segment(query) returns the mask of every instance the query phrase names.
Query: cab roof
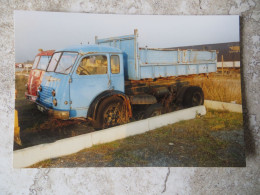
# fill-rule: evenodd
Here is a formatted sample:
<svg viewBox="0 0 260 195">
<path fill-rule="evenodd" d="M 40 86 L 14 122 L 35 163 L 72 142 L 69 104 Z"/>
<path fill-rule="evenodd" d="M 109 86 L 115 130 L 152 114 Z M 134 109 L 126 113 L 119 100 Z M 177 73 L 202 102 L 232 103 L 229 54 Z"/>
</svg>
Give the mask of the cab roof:
<svg viewBox="0 0 260 195">
<path fill-rule="evenodd" d="M 48 50 L 44 51 L 41 51 L 41 52 L 36 55 L 38 56 L 52 56 L 55 51 L 56 50 Z"/>
<path fill-rule="evenodd" d="M 107 46 L 95 45 L 81 45 L 79 46 L 73 46 L 57 50 L 55 51 L 58 52 L 65 51 L 69 51 L 83 53 L 87 53 L 91 52 L 95 53 L 96 52 L 101 53 L 105 52 L 103 53 L 121 53 L 123 52 L 119 49 L 114 47 Z"/>
</svg>

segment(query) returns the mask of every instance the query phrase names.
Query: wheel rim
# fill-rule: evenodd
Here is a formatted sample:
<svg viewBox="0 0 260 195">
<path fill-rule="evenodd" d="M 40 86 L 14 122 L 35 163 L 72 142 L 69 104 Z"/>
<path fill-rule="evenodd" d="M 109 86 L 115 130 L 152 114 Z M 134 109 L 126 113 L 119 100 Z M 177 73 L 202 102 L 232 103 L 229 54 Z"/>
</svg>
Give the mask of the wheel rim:
<svg viewBox="0 0 260 195">
<path fill-rule="evenodd" d="M 110 127 L 118 125 L 122 123 L 122 105 L 119 103 L 115 103 L 113 104 L 108 106 L 104 113 L 104 128 Z"/>
</svg>

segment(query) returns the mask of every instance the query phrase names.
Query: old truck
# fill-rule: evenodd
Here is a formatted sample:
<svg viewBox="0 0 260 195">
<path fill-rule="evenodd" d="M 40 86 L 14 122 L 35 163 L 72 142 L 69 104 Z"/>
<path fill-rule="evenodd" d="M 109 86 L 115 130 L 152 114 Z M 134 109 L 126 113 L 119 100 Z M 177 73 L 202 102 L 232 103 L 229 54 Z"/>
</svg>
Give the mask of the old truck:
<svg viewBox="0 0 260 195">
<path fill-rule="evenodd" d="M 99 129 L 106 128 L 128 122 L 135 112 L 139 110 L 144 111 L 145 117 L 154 116 L 165 112 L 174 110 L 178 106 L 189 107 L 203 104 L 204 99 L 203 90 L 199 87 L 190 85 L 189 80 L 194 77 L 199 76 L 205 76 L 217 70 L 216 63 L 216 51 L 175 50 L 171 49 L 142 48 L 138 46 L 138 33 L 135 29 L 135 33 L 131 35 L 102 39 L 95 38 L 96 45 L 78 46 L 65 48 L 56 51 L 53 55 L 38 91 L 37 106 L 40 111 L 47 112 L 54 117 L 62 119 L 67 119 L 81 117 L 87 118 L 91 120 L 95 128 Z"/>
<path fill-rule="evenodd" d="M 37 98 L 37 91 L 40 84 L 42 80 L 44 74 L 46 70 L 51 57 L 55 50 L 48 50 L 44 51 L 40 49 L 38 54 L 36 56 L 33 64 L 32 69 L 30 72 L 26 86 L 26 90 L 25 95 L 26 99 L 35 102 Z"/>
</svg>

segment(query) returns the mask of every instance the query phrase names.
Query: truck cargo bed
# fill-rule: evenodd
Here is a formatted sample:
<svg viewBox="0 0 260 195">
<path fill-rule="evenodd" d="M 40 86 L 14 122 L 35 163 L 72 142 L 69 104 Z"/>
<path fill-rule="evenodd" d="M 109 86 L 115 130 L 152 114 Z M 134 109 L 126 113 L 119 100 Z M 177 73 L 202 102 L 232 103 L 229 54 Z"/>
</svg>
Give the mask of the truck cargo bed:
<svg viewBox="0 0 260 195">
<path fill-rule="evenodd" d="M 131 80 L 138 80 L 152 78 L 152 79 L 156 78 L 178 76 L 190 75 L 215 72 L 217 71 L 217 56 L 215 50 L 210 51 L 188 50 L 165 49 L 153 48 L 139 48 L 137 38 L 138 38 L 136 30 L 134 35 L 123 36 L 104 39 L 96 39 L 96 44 L 110 46 L 118 48 L 123 51 L 124 57 L 126 63 L 124 64 L 125 70 L 125 75 L 126 79 Z"/>
</svg>

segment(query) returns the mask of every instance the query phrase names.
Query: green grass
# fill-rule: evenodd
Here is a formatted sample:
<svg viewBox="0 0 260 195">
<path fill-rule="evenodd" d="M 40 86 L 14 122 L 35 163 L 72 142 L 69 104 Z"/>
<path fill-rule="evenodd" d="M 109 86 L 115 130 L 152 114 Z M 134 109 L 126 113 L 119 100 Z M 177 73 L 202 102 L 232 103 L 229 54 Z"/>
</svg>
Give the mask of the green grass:
<svg viewBox="0 0 260 195">
<path fill-rule="evenodd" d="M 182 121 L 178 123 L 162 127 L 152 131 L 147 132 L 143 134 L 130 137 L 109 143 L 94 146 L 88 149 L 83 150 L 79 153 L 55 159 L 50 162 L 44 161 L 34 165 L 31 167 L 66 167 L 66 164 L 59 163 L 61 159 L 65 162 L 70 162 L 70 166 L 131 166 L 204 166 L 245 166 L 245 160 L 240 155 L 228 154 L 228 149 L 233 143 L 222 140 L 211 134 L 211 132 L 219 132 L 223 131 L 228 132 L 231 130 L 242 130 L 242 114 L 224 112 L 209 110 L 205 116 L 187 121 Z M 164 159 L 165 159 L 167 165 L 158 163 Z M 84 157 L 84 161 L 80 160 L 79 156 Z M 243 147 L 239 145 L 241 151 L 243 151 Z"/>
</svg>

